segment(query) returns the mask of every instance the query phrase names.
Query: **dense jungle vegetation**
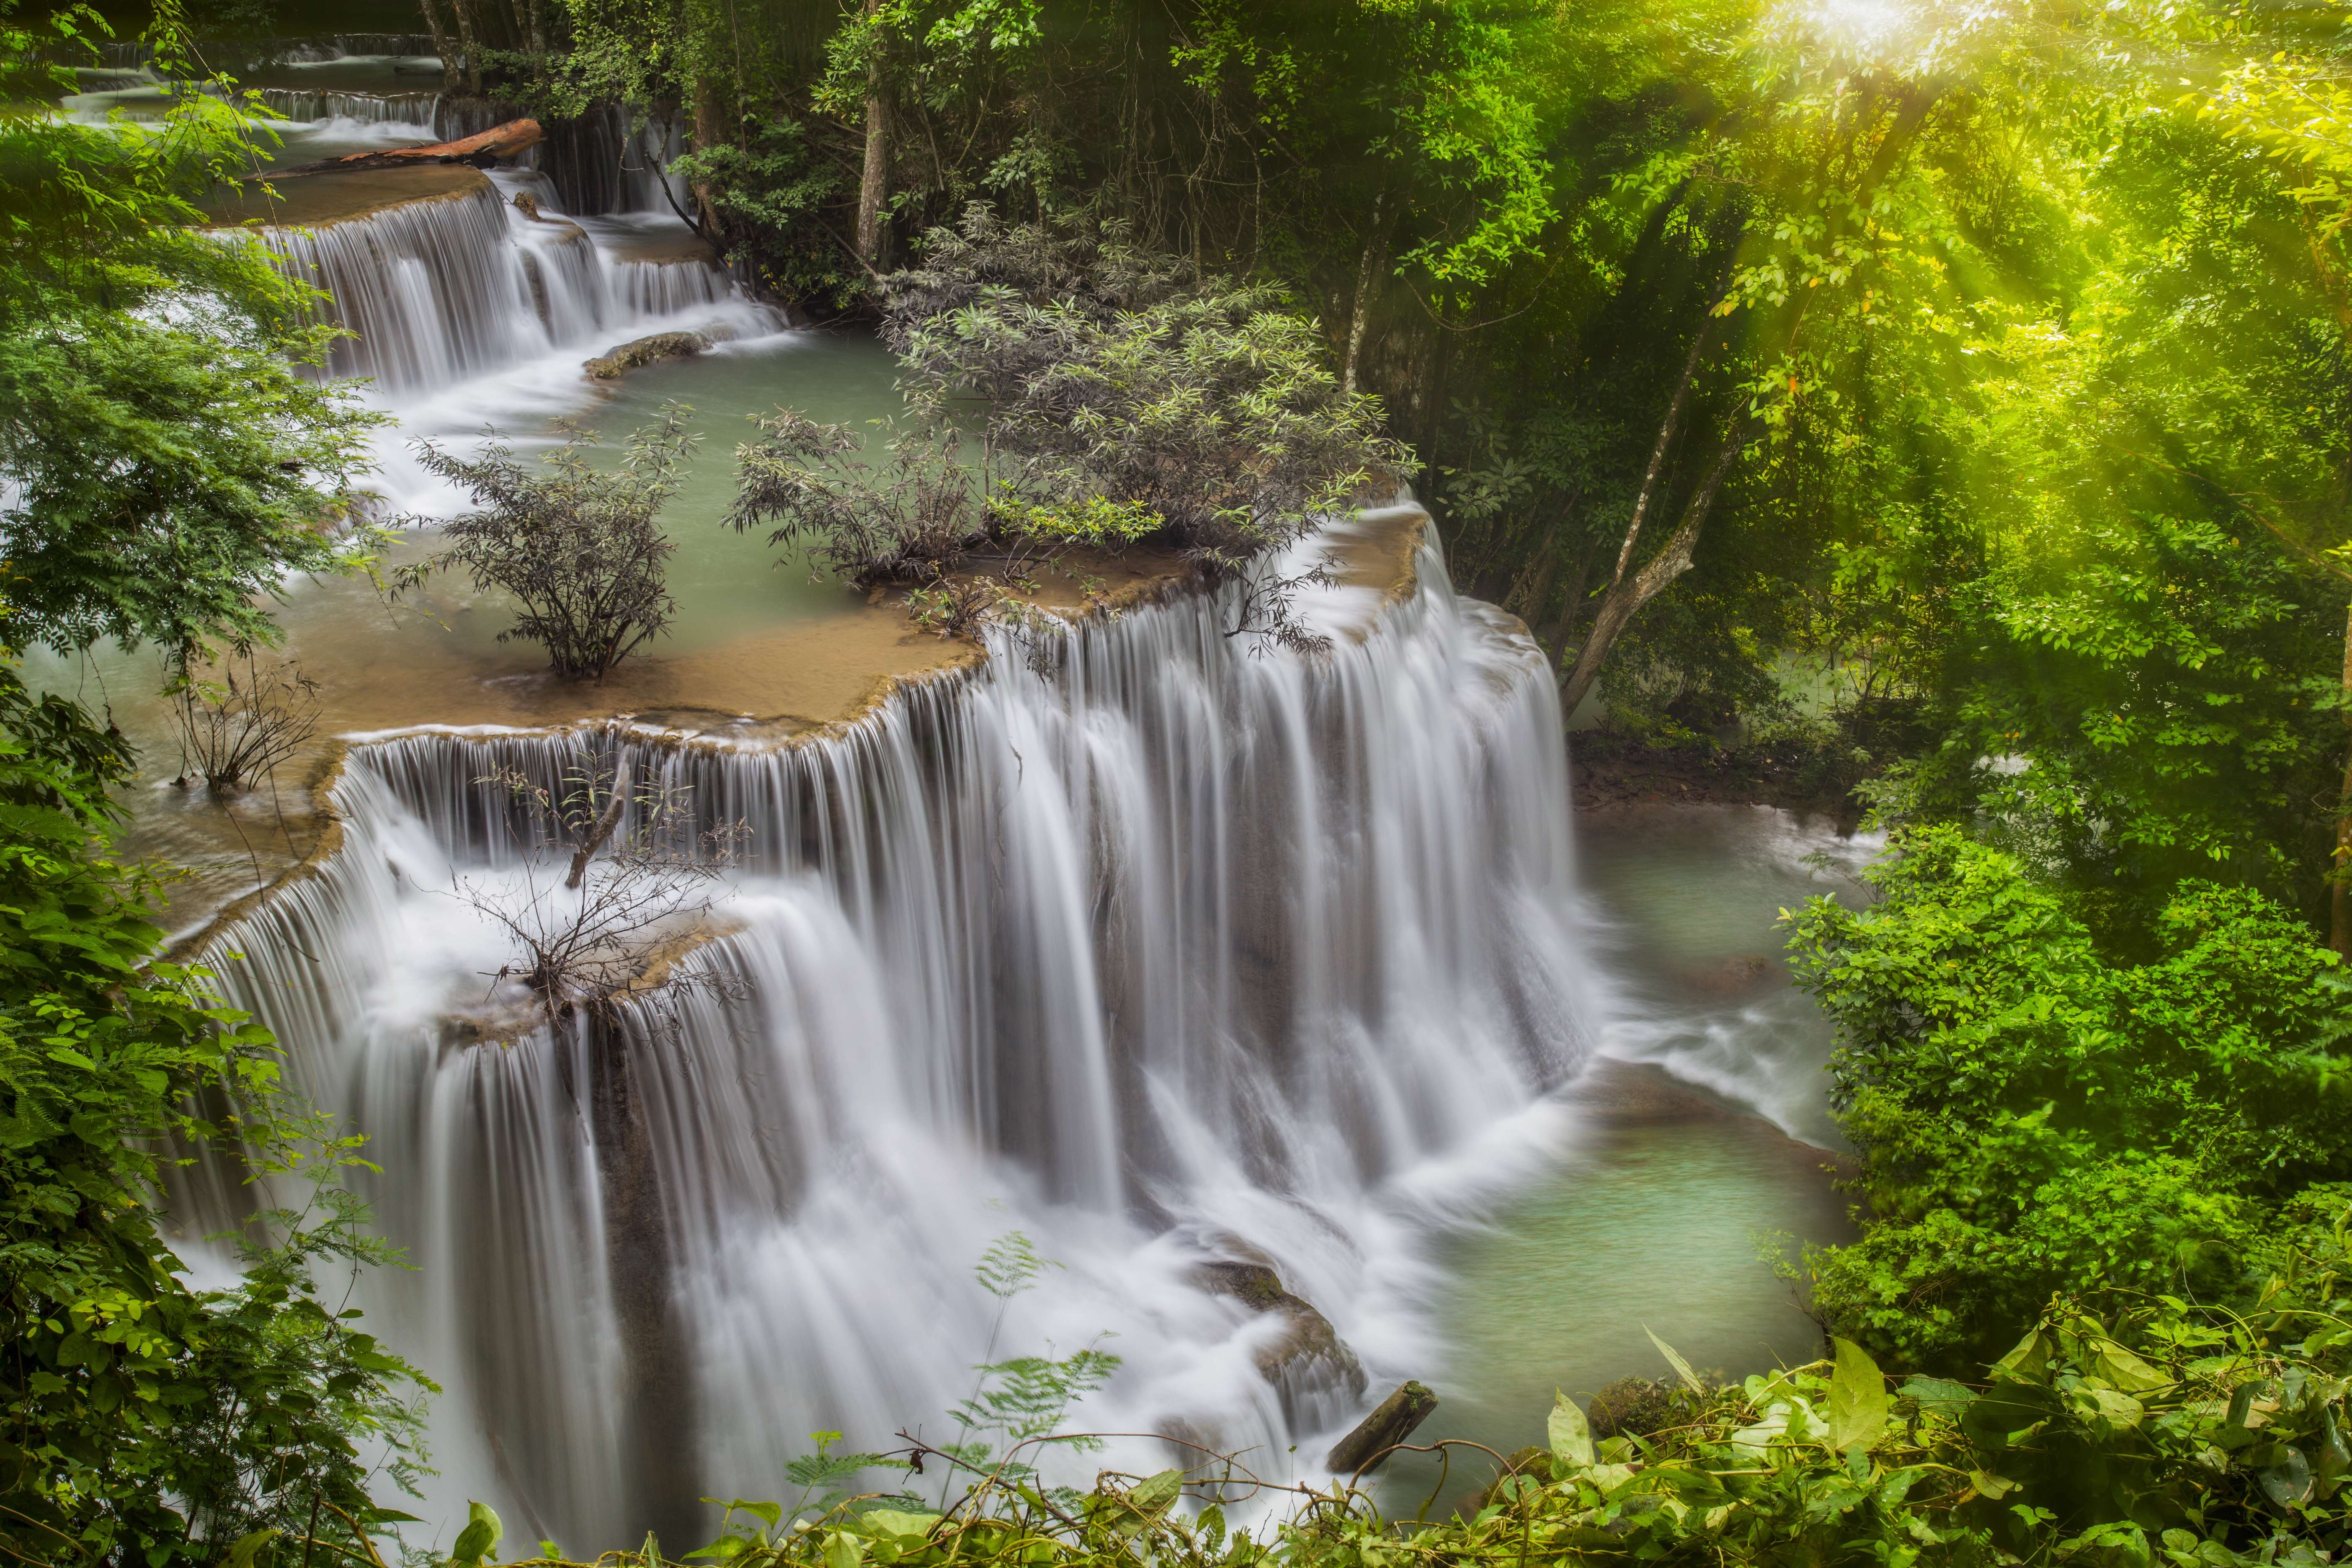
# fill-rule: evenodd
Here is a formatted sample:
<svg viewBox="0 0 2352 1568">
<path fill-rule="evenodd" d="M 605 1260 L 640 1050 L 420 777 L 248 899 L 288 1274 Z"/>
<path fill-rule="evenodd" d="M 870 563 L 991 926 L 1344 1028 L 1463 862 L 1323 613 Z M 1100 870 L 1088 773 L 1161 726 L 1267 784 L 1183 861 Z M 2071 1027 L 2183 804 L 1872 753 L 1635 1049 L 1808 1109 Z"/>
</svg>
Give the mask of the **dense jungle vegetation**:
<svg viewBox="0 0 2352 1568">
<path fill-rule="evenodd" d="M 1291 538 L 1341 479 L 1402 476 L 1434 505 L 1460 585 L 1522 616 L 1598 730 L 1579 746 L 1775 751 L 1891 832 L 1872 907 L 1790 910 L 1788 941 L 1842 1040 L 1827 1092 L 1857 1153 L 1863 1238 L 1785 1264 L 1825 1331 L 1822 1363 L 1717 1386 L 1682 1365 L 1623 1419 L 1557 1404 L 1550 1434 L 1458 1517 L 1394 1523 L 1343 1486 L 1252 1535 L 1224 1522 L 1244 1487 L 1223 1463 L 1058 1490 L 1025 1467 L 1093 1366 L 1014 1364 L 1030 1411 L 988 1447 L 924 1456 L 968 1477 L 960 1502 L 918 1504 L 873 1455 L 809 1460 L 796 1502 L 739 1504 L 708 1558 L 739 1563 L 1580 1562 L 2326 1563 L 2352 1531 L 2352 6 L 2223 0 L 436 0 L 320 17 L 234 0 L 112 19 L 175 60 L 200 37 L 419 25 L 442 40 L 449 88 L 563 122 L 610 103 L 680 129 L 688 217 L 746 282 L 818 318 L 883 321 L 919 387 L 984 387 L 1030 468 L 992 522 L 902 473 L 908 510 L 838 564 L 917 579 L 992 539 L 1168 539 L 1215 574 Z M 88 710 L 0 679 L 0 1250 L 6 1317 L 0 1546 L 24 1563 L 373 1564 L 393 1552 L 423 1381 L 338 1308 L 339 1272 L 380 1262 L 332 1173 L 360 1145 L 276 1090 L 275 1043 L 160 954 L 152 870 L 109 855 L 124 744 Z M 300 292 L 257 256 L 185 227 L 256 132 L 232 96 L 192 96 L 151 127 L 79 126 L 41 113 L 109 27 L 96 12 L 0 10 L 0 508 L 8 650 L 152 641 L 185 668 L 273 636 L 268 598 L 286 574 L 364 567 L 375 538 L 346 517 L 363 413 L 301 369 L 324 353 Z M 312 1207 L 256 1216 L 244 1284 L 200 1289 L 163 1240 L 158 1194 L 172 1151 L 207 1138 L 318 1181 Z M 738 521 L 841 542 L 876 516 L 836 488 L 824 427 L 779 422 L 748 450 Z M 437 1558 L 495 1560 L 488 1512 Z"/>
</svg>

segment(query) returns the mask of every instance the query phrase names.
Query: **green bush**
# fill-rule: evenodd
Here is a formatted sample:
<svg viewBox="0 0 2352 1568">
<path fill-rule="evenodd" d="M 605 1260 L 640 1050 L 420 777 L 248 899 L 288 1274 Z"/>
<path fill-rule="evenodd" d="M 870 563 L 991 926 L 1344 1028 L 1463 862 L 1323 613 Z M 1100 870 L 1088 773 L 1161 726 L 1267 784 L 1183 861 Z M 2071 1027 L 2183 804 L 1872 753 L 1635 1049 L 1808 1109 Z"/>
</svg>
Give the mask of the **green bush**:
<svg viewBox="0 0 2352 1568">
<path fill-rule="evenodd" d="M 1898 836 L 1895 855 L 1869 872 L 1881 900 L 1859 913 L 1819 899 L 1790 918 L 1793 969 L 1839 1026 L 1831 1099 L 1863 1162 L 1856 1186 L 1869 1205 L 1862 1241 L 1816 1257 L 1816 1304 L 1826 1320 L 1874 1349 L 1916 1365 L 1958 1371 L 1982 1364 L 2019 1334 L 2053 1291 L 2187 1291 L 2228 1298 L 2275 1209 L 2311 1183 L 2352 1175 L 2352 1132 L 2342 1071 L 2347 985 L 2339 965 L 2287 911 L 2250 889 L 2183 882 L 2153 921 L 2142 963 L 2125 962 L 2098 949 L 2068 895 L 2036 879 L 2018 858 L 1941 826 Z"/>
<path fill-rule="evenodd" d="M 154 879 L 91 852 L 111 825 L 105 789 L 125 776 L 120 738 L 94 730 L 76 705 L 28 695 L 11 669 L 0 669 L 0 1310 L 9 1348 L 0 1365 L 0 1547 L 19 1561 L 214 1564 L 239 1540 L 330 1538 L 338 1552 L 403 1516 L 379 1507 L 373 1488 L 415 1475 L 417 1411 L 408 1395 L 430 1385 L 339 1311 L 340 1274 L 383 1257 L 349 1196 L 326 1183 L 357 1142 L 325 1136 L 280 1089 L 275 1041 L 213 996 L 204 970 L 156 962 L 162 934 L 148 920 Z M 257 1214 L 240 1239 L 246 1277 L 231 1290 L 195 1289 L 159 1231 L 158 1189 L 171 1163 L 163 1152 L 219 1142 L 256 1171 L 320 1179 L 310 1208 Z M 235 1116 L 205 1118 L 204 1105 L 235 1105 Z"/>
</svg>

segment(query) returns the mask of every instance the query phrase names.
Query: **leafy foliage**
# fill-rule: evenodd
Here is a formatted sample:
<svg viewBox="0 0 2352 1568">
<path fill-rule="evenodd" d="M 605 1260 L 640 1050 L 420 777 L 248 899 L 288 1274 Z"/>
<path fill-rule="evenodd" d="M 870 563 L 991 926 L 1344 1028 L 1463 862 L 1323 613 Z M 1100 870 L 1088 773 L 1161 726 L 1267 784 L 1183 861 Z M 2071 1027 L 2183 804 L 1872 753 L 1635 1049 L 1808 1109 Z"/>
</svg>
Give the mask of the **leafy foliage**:
<svg viewBox="0 0 2352 1568">
<path fill-rule="evenodd" d="M 936 577 L 984 539 L 970 472 L 958 462 L 960 441 L 954 432 L 889 432 L 887 462 L 877 470 L 865 462 L 861 437 L 851 426 L 822 424 L 782 408 L 772 416 L 756 416 L 764 435 L 736 449 L 738 493 L 725 521 L 738 531 L 773 524 L 769 543 L 777 547 L 805 545 L 817 567 L 864 587 L 885 582 L 925 582 Z"/>
<path fill-rule="evenodd" d="M 1549 1420 L 1549 1450 L 1516 1455 L 1472 1508 L 1438 1521 L 1386 1518 L 1370 1496 L 1349 1487 L 1269 1489 L 1216 1454 L 1147 1477 L 1104 1472 L 1089 1491 L 1046 1493 L 992 1472 L 940 1509 L 918 1510 L 895 1495 L 845 1499 L 809 1514 L 772 1504 L 730 1504 L 727 1533 L 698 1555 L 752 1568 L 776 1564 L 1181 1564 L 1187 1568 L 1360 1568 L 1367 1563 L 1528 1560 L 1569 1563 L 1996 1564 L 2046 1561 L 2216 1568 L 2331 1561 L 2347 1528 L 2343 1328 L 2346 1197 L 2340 1192 L 2329 1215 L 2298 1232 L 2255 1317 L 2191 1312 L 2176 1300 L 2113 1321 L 2056 1300 L 1980 1383 L 1910 1374 L 1893 1385 L 1859 1345 L 1839 1339 L 1832 1358 L 1715 1387 L 1683 1380 L 1654 1430 L 1597 1438 L 1583 1409 L 1561 1394 Z M 1274 1491 L 1273 1522 L 1234 1531 L 1225 1510 Z M 650 1558 L 610 1552 L 599 1561 L 633 1568 Z"/>
<path fill-rule="evenodd" d="M 913 394 L 939 407 L 958 393 L 985 398 L 991 448 L 1018 457 L 1014 489 L 1081 503 L 1097 497 L 1129 512 L 1149 508 L 1172 542 L 1220 575 L 1297 538 L 1318 518 L 1402 474 L 1404 451 L 1380 433 L 1376 403 L 1341 391 L 1313 327 L 1271 289 L 1210 279 L 1173 258 L 1141 255 L 1116 226 L 1098 231 L 1086 219 L 1020 226 L 975 207 L 957 230 L 934 231 L 920 268 L 892 281 L 885 334 L 900 356 Z"/>
<path fill-rule="evenodd" d="M 352 1544 L 397 1518 L 373 1497 L 380 1478 L 402 1484 L 415 1472 L 417 1414 L 403 1392 L 431 1386 L 339 1310 L 335 1275 L 386 1258 L 331 1176 L 357 1141 L 329 1136 L 281 1091 L 272 1038 L 212 996 L 204 970 L 154 961 L 162 935 L 146 918 L 152 878 L 90 853 L 109 825 L 105 789 L 122 775 L 120 740 L 94 731 L 73 704 L 29 696 L 11 670 L 0 681 L 0 1272 L 10 1352 L 0 1377 L 11 1419 L 0 1452 L 0 1543 L 30 1562 L 69 1556 L 212 1564 L 226 1543 L 268 1531 L 293 1541 L 321 1534 Z M 236 1152 L 254 1172 L 315 1182 L 310 1208 L 257 1214 L 238 1241 L 245 1276 L 234 1289 L 196 1289 L 161 1233 L 154 1194 L 173 1166 L 164 1149 L 210 1142 Z M 226 1120 L 198 1107 L 234 1106 Z"/>
<path fill-rule="evenodd" d="M 600 470 L 589 462 L 590 437 L 577 432 L 536 471 L 517 460 L 510 447 L 493 439 L 480 458 L 467 458 L 419 443 L 421 464 L 472 492 L 483 508 L 451 521 L 444 532 L 448 547 L 428 561 L 404 569 L 399 581 L 413 588 L 440 572 L 464 567 L 478 591 L 502 591 L 520 602 L 522 613 L 499 640 L 520 637 L 544 645 L 559 676 L 600 681 L 633 651 L 666 632 L 676 607 L 665 586 L 667 560 L 677 547 L 658 526 L 659 512 L 681 482 L 697 437 L 685 426 L 690 409 L 666 404 L 660 422 L 631 433 L 617 470 Z"/>
<path fill-rule="evenodd" d="M 1791 920 L 1795 972 L 1840 1026 L 1832 1100 L 1864 1160 L 1859 1184 L 1873 1215 L 1862 1242 L 1815 1258 L 1815 1310 L 1861 1341 L 1916 1365 L 1962 1372 L 1990 1359 L 2057 1292 L 2188 1293 L 2207 1300 L 2235 1300 L 2272 1211 L 2308 1184 L 2352 1176 L 2342 1044 L 2352 1029 L 2346 982 L 2335 955 L 2313 945 L 2294 917 L 2249 889 L 2182 882 L 2153 922 L 2153 951 L 2133 963 L 2099 952 L 2063 893 L 2036 880 L 2016 858 L 1942 826 L 1906 834 L 1899 857 L 1872 869 L 1881 902 L 1858 915 L 1818 899 Z"/>
<path fill-rule="evenodd" d="M 364 557 L 374 541 L 365 530 L 337 533 L 361 460 L 357 437 L 376 418 L 301 369 L 320 362 L 331 332 L 305 321 L 313 291 L 278 273 L 261 247 L 202 233 L 194 201 L 218 180 L 251 168 L 257 133 L 241 99 L 189 89 L 158 123 L 93 126 L 43 113 L 0 115 L 0 529 L 7 538 L 5 640 L 74 651 L 101 637 L 155 641 L 182 659 L 221 637 L 240 647 L 273 636 L 264 604 L 289 573 L 339 569 Z M 52 12 L 44 29 L 0 24 L 0 79 L 52 90 L 61 70 L 47 58 L 90 58 L 103 25 L 85 7 Z M 169 5 L 148 36 L 165 68 L 184 64 L 188 42 Z"/>
</svg>

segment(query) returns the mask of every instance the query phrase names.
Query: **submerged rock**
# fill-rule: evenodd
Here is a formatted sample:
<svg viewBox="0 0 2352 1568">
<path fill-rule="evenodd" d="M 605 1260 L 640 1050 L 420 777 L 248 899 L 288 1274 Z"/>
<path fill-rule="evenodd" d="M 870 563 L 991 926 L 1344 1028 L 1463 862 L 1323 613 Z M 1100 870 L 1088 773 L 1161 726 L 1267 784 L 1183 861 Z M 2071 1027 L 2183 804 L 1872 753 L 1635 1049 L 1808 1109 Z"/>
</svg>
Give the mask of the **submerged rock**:
<svg viewBox="0 0 2352 1568">
<path fill-rule="evenodd" d="M 1769 961 L 1764 955 L 1752 953 L 1733 956 L 1692 975 L 1690 979 L 1696 989 L 1711 995 L 1730 997 L 1766 988 L 1774 976 Z"/>
<path fill-rule="evenodd" d="M 684 331 L 673 331 L 650 335 L 615 347 L 603 356 L 585 362 L 583 367 L 592 378 L 601 380 L 618 379 L 631 370 L 670 358 L 693 357 L 710 348 L 713 340 L 707 334 Z"/>
</svg>

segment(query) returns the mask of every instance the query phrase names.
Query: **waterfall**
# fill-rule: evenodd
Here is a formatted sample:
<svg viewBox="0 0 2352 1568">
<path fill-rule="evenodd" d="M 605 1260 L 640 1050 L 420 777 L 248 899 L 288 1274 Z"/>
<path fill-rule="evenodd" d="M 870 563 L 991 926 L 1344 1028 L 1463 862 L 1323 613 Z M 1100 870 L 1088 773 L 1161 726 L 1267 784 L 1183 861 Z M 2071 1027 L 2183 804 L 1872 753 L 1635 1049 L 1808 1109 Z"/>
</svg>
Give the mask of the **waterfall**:
<svg viewBox="0 0 2352 1568">
<path fill-rule="evenodd" d="M 982 1360 L 1101 1343 L 1126 1364 L 1076 1417 L 1090 1429 L 1214 1442 L 1277 1477 L 1361 1413 L 1357 1389 L 1311 1375 L 1278 1390 L 1256 1368 L 1280 1324 L 1197 1287 L 1204 1259 L 1265 1259 L 1331 1320 L 1384 1387 L 1430 1369 L 1416 1216 L 1453 1184 L 1509 1164 L 1517 1118 L 1583 1058 L 1588 1005 L 1570 929 L 1565 747 L 1548 661 L 1514 619 L 1454 595 L 1425 532 L 1415 583 L 1391 604 L 1322 605 L 1356 614 L 1326 659 L 1224 637 L 1218 605 L 1187 595 L 1080 626 L 1036 660 L 1001 636 L 980 668 L 900 688 L 860 719 L 797 743 L 759 747 L 604 725 L 558 732 L 437 731 L 354 741 L 334 786 L 330 854 L 210 942 L 232 999 L 278 1030 L 301 1088 L 369 1134 L 376 1223 L 421 1266 L 366 1283 L 371 1325 L 446 1384 L 434 1427 L 443 1513 L 476 1496 L 574 1549 L 699 1528 L 695 1496 L 782 1497 L 782 1465 L 822 1428 L 877 1447 L 908 1423 L 942 1440 Z M 501 1046 L 456 1026 L 513 953 L 479 905 L 535 883 L 503 772 L 556 783 L 587 747 L 604 748 L 716 823 L 748 825 L 750 848 L 684 971 L 704 982 L 604 1024 L 541 1027 Z M 970 1274 L 991 1238 L 1018 1228 L 1060 1265 L 1049 1286 L 999 1303 Z M 1171 1449 L 1144 1436 L 1118 1438 L 1099 1461 L 1156 1470 Z M 1373 521 L 1421 529 L 1417 509 Z"/>
<path fill-rule="evenodd" d="M 389 58 L 436 59 L 434 43 L 429 35 L 399 33 L 365 33 L 321 37 L 270 39 L 256 47 L 256 60 L 298 65 L 325 63 L 352 58 Z"/>
<path fill-rule="evenodd" d="M 698 259 L 653 260 L 614 259 L 609 263 L 614 290 L 625 310 L 639 316 L 662 316 L 717 303 L 728 297 L 730 286 L 726 274 Z"/>
<path fill-rule="evenodd" d="M 256 230 L 283 267 L 327 293 L 320 315 L 352 331 L 331 347 L 326 374 L 369 378 L 394 397 L 436 392 L 563 350 L 595 353 L 613 336 L 682 312 L 729 307 L 734 299 L 725 274 L 697 257 L 656 262 L 607 256 L 582 226 L 560 218 L 530 219 L 511 207 L 499 184 L 487 178 L 451 195 L 401 202 L 317 226 Z M 769 311 L 733 302 L 739 331 L 770 328 Z M 506 177 L 520 189 L 533 183 L 528 174 Z M 365 175 L 313 176 L 360 182 Z"/>
<path fill-rule="evenodd" d="M 683 140 L 675 123 L 614 102 L 594 104 L 575 118 L 540 114 L 545 140 L 524 155 L 525 164 L 547 176 L 556 203 L 566 213 L 584 216 L 641 213 L 670 214 L 687 199 L 682 183 L 671 180 L 665 170 L 683 151 Z M 457 140 L 534 111 L 525 105 L 497 99 L 443 98 L 432 121 L 436 140 Z"/>
<path fill-rule="evenodd" d="M 332 345 L 328 369 L 336 376 L 370 376 L 393 393 L 441 387 L 512 362 L 544 342 L 548 324 L 537 319 L 518 249 L 509 243 L 508 208 L 494 185 L 486 181 L 460 194 L 397 205 L 312 229 L 264 229 L 263 240 L 289 269 L 331 295 L 330 317 L 354 332 Z M 577 335 L 579 323 L 565 321 L 565 336 Z"/>
<path fill-rule="evenodd" d="M 431 133 L 439 95 L 428 91 L 392 94 L 327 90 L 310 90 L 268 87 L 258 89 L 266 107 L 282 121 L 305 123 L 325 120 L 342 120 L 368 124 L 414 127 L 422 134 Z"/>
</svg>

